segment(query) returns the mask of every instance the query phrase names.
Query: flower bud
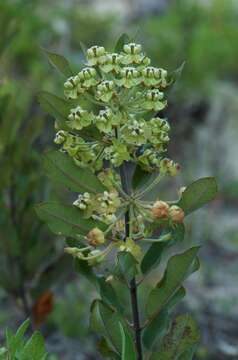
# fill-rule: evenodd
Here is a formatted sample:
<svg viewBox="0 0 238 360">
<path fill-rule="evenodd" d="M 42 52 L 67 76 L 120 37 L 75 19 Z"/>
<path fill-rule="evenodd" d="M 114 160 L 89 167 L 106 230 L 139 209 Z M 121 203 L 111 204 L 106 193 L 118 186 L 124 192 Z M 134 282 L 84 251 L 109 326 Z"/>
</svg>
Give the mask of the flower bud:
<svg viewBox="0 0 238 360">
<path fill-rule="evenodd" d="M 106 52 L 104 47 L 98 46 L 93 46 L 87 50 L 87 55 L 88 63 L 91 67 L 92 66 L 104 63 L 106 59 Z"/>
<path fill-rule="evenodd" d="M 75 99 L 77 98 L 79 94 L 84 92 L 84 90 L 81 85 L 80 80 L 80 79 L 77 74 L 76 76 L 72 77 L 69 78 L 64 84 L 64 93 L 67 99 Z"/>
<path fill-rule="evenodd" d="M 155 218 L 160 219 L 167 219 L 169 215 L 169 206 L 166 202 L 158 200 L 158 201 L 155 202 L 152 208 L 152 213 Z"/>
<path fill-rule="evenodd" d="M 90 245 L 95 246 L 102 245 L 105 241 L 104 233 L 99 229 L 98 228 L 94 228 L 87 234 L 87 238 Z"/>
<path fill-rule="evenodd" d="M 86 88 L 91 88 L 89 87 L 93 86 L 97 85 L 98 82 L 95 78 L 97 74 L 95 69 L 91 67 L 86 67 L 79 72 L 78 76 L 82 83 L 82 86 Z"/>
<path fill-rule="evenodd" d="M 122 58 L 122 56 L 116 53 L 110 53 L 112 54 L 107 54 L 105 57 L 105 63 L 104 63 L 100 65 L 100 69 L 105 72 L 108 73 L 112 71 L 113 71 L 116 73 L 120 72 L 120 65 Z"/>
<path fill-rule="evenodd" d="M 123 49 L 126 54 L 130 54 L 132 55 L 141 53 L 142 49 L 142 48 L 140 44 L 132 43 L 128 43 L 130 44 L 125 44 L 123 47 Z"/>
<path fill-rule="evenodd" d="M 102 81 L 97 87 L 96 98 L 105 102 L 109 102 L 113 95 L 114 83 L 113 81 Z"/>
<path fill-rule="evenodd" d="M 94 68 L 90 67 L 85 67 L 87 68 L 82 69 L 79 73 L 78 75 L 79 79 L 83 80 L 87 80 L 91 78 L 96 76 L 96 70 Z"/>
<path fill-rule="evenodd" d="M 87 55 L 90 59 L 91 58 L 99 57 L 105 54 L 105 48 L 100 46 L 93 46 L 87 50 Z"/>
<path fill-rule="evenodd" d="M 174 205 L 169 208 L 169 215 L 171 219 L 174 223 L 183 223 L 185 215 L 184 211 L 178 206 Z"/>
</svg>

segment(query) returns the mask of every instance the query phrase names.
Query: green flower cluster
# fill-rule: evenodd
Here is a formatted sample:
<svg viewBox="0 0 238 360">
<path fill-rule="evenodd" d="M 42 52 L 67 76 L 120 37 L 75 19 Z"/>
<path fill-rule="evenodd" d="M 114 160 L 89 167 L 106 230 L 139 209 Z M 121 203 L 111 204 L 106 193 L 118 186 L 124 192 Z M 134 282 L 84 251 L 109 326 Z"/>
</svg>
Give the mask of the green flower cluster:
<svg viewBox="0 0 238 360">
<path fill-rule="evenodd" d="M 94 195 L 87 192 L 78 195 L 78 197 L 73 203 L 73 205 L 84 211 L 85 217 L 91 217 L 94 219 L 99 220 L 106 223 L 106 224 L 110 224 L 116 221 L 116 216 L 115 214 L 121 204 L 120 198 L 116 190 L 113 189 L 112 191 L 105 191 L 101 194 Z"/>
<path fill-rule="evenodd" d="M 125 161 L 130 161 L 139 164 L 145 171 L 160 171 L 173 175 L 178 167 L 173 162 L 169 161 L 165 164 L 163 160 L 169 138 L 169 125 L 167 121 L 158 117 L 158 113 L 167 106 L 164 91 L 169 84 L 167 71 L 150 65 L 151 61 L 142 50 L 141 44 L 130 43 L 125 45 L 120 53 L 107 52 L 103 46 L 93 46 L 87 50 L 87 65 L 77 74 L 69 78 L 64 85 L 64 92 L 67 99 L 73 99 L 76 106 L 71 109 L 66 123 L 68 130 L 59 130 L 56 135 L 55 142 L 62 145 L 62 149 L 68 153 L 80 166 L 88 166 L 97 171 L 104 167 L 105 162 L 110 162 L 113 167 L 118 167 Z M 104 135 L 91 141 L 85 139 L 81 132 L 92 128 L 99 130 Z M 97 111 L 92 111 L 85 106 L 85 100 L 94 104 Z"/>
<path fill-rule="evenodd" d="M 90 168 L 98 177 L 105 186 L 107 190 L 102 193 L 96 194 L 86 192 L 79 195 L 72 204 L 83 212 L 85 218 L 90 218 L 106 223 L 113 230 L 111 236 L 118 245 L 118 249 L 124 247 L 138 257 L 140 252 L 139 246 L 133 240 L 146 236 L 146 223 L 155 221 L 152 211 L 152 206 L 136 200 L 132 225 L 134 236 L 122 244 L 121 241 L 125 235 L 124 230 L 125 225 L 120 216 L 130 204 L 130 199 L 123 191 L 118 169 L 126 162 L 133 163 L 146 172 L 158 172 L 160 177 L 166 175 L 175 176 L 180 166 L 166 157 L 170 126 L 167 120 L 162 118 L 159 113 L 167 104 L 164 91 L 169 84 L 167 71 L 150 65 L 150 60 L 142 50 L 141 44 L 130 43 L 123 46 L 123 50 L 119 53 L 110 53 L 100 46 L 94 46 L 87 50 L 87 65 L 76 75 L 68 79 L 64 85 L 64 93 L 69 102 L 73 104 L 68 114 L 65 126 L 56 133 L 55 142 L 61 146 L 61 150 L 73 158 L 78 166 Z M 87 240 L 92 247 L 104 245 L 107 236 L 97 229 L 92 229 Z M 100 252 L 96 254 L 90 253 L 93 261 L 101 257 Z"/>
</svg>

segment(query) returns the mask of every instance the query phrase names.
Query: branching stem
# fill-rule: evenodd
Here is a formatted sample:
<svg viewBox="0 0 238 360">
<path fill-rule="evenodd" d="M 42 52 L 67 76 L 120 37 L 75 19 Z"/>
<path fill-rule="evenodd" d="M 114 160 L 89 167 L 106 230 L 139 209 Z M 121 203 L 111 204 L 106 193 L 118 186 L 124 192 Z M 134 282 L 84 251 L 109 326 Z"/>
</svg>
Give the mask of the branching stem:
<svg viewBox="0 0 238 360">
<path fill-rule="evenodd" d="M 131 302 L 133 321 L 133 327 L 135 335 L 135 342 L 137 354 L 137 360 L 143 360 L 143 354 L 141 338 L 141 333 L 140 318 L 138 302 L 137 291 L 137 285 L 136 280 L 134 277 L 130 282 L 129 286 L 130 292 Z M 122 187 L 125 193 L 129 195 L 131 194 L 131 185 L 129 180 L 128 171 L 128 170 L 125 163 L 123 163 L 120 168 L 120 175 L 121 179 Z M 131 231 L 130 226 L 130 211 L 128 210 L 125 214 L 125 239 L 130 236 Z"/>
</svg>

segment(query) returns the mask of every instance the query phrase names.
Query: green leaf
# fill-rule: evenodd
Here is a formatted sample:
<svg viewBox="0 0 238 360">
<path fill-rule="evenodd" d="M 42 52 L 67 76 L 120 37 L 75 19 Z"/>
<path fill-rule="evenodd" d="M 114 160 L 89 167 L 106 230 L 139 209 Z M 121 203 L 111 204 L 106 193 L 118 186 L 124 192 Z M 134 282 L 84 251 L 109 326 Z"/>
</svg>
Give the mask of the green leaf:
<svg viewBox="0 0 238 360">
<path fill-rule="evenodd" d="M 20 326 L 17 331 L 15 335 L 15 339 L 16 338 L 22 339 L 26 332 L 30 324 L 30 319 L 26 319 Z"/>
<path fill-rule="evenodd" d="M 109 358 L 115 360 L 121 360 L 120 356 L 114 352 L 108 344 L 105 338 L 102 337 L 97 343 L 97 348 L 101 355 L 105 358 Z"/>
<path fill-rule="evenodd" d="M 18 329 L 15 335 L 14 335 L 8 328 L 6 333 L 7 343 L 7 347 L 11 353 L 12 356 L 14 356 L 19 349 L 24 346 L 24 335 L 28 327 L 29 327 L 30 321 L 29 319 L 28 319 L 24 321 Z"/>
<path fill-rule="evenodd" d="M 118 264 L 119 270 L 120 268 L 120 275 L 122 275 L 128 283 L 134 278 L 137 273 L 137 262 L 135 258 L 133 257 L 131 253 L 124 251 L 123 252 L 119 252 L 117 256 Z"/>
<path fill-rule="evenodd" d="M 45 91 L 43 91 L 38 94 L 38 100 L 41 106 L 44 110 L 55 118 L 59 124 L 61 128 L 65 130 L 69 129 L 65 122 L 66 122 L 67 119 L 69 114 L 72 107 L 72 103 L 68 102 L 65 100 L 55 95 Z"/>
<path fill-rule="evenodd" d="M 194 320 L 188 315 L 183 315 L 176 318 L 172 325 L 171 329 L 168 335 L 166 335 L 161 346 L 160 347 L 160 351 L 153 354 L 150 358 L 150 360 L 186 360 L 190 359 L 194 352 L 197 344 L 199 342 L 200 336 L 198 328 Z"/>
<path fill-rule="evenodd" d="M 70 190 L 76 192 L 88 192 L 97 194 L 97 193 L 105 191 L 106 189 L 97 177 L 91 170 L 85 168 L 83 169 L 77 166 L 73 160 L 68 155 L 63 153 L 59 151 L 52 151 L 47 153 L 44 157 L 44 167 L 46 171 L 48 176 L 55 182 L 59 183 L 65 186 Z"/>
<path fill-rule="evenodd" d="M 179 206 L 184 210 L 186 214 L 188 214 L 203 206 L 215 198 L 217 194 L 217 184 L 215 178 L 211 177 L 205 177 L 207 178 L 202 178 L 194 182 L 186 188 L 184 192 L 182 194 L 181 198 L 177 204 Z"/>
<path fill-rule="evenodd" d="M 182 285 L 169 300 L 166 305 L 166 309 L 169 311 L 179 302 L 185 297 L 186 293 L 186 291 L 184 287 Z"/>
<path fill-rule="evenodd" d="M 184 60 L 181 65 L 176 69 L 169 74 L 168 79 L 169 85 L 172 85 L 178 81 L 181 76 L 182 73 L 185 65 L 186 63 Z"/>
<path fill-rule="evenodd" d="M 45 49 L 43 49 L 43 50 L 47 56 L 51 64 L 61 73 L 66 77 L 69 77 L 73 75 L 71 68 L 70 70 L 70 65 L 67 59 L 61 55 L 57 54 L 58 53 L 51 52 Z"/>
<path fill-rule="evenodd" d="M 184 239 L 185 229 L 184 224 L 177 224 L 174 228 L 170 227 L 166 228 L 162 231 L 161 235 L 157 240 L 153 238 L 153 243 L 149 248 L 145 254 L 141 264 L 141 269 L 144 275 L 148 273 L 159 265 L 161 260 L 161 257 L 165 250 L 169 247 L 173 245 L 178 242 L 180 242 Z M 170 236 L 170 239 L 166 238 L 166 237 Z"/>
<path fill-rule="evenodd" d="M 147 305 L 146 307 L 148 315 L 151 316 L 155 313 L 160 311 L 167 303 L 179 288 L 188 275 L 191 268 L 196 258 L 197 253 L 200 247 L 193 247 L 188 250 L 180 254 L 171 257 L 168 262 L 167 266 L 162 279 L 152 291 L 149 295 Z"/>
<path fill-rule="evenodd" d="M 128 35 L 129 34 L 123 33 L 119 38 L 116 43 L 115 48 L 115 52 L 116 52 L 120 53 L 119 52 L 123 51 L 123 48 L 124 44 L 129 43 L 130 41 L 130 39 Z"/>
<path fill-rule="evenodd" d="M 39 204 L 35 207 L 36 212 L 40 219 L 47 223 L 52 232 L 58 235 L 71 236 L 73 237 L 79 235 L 77 234 L 86 235 L 92 228 L 96 227 L 100 228 L 103 232 L 106 228 L 106 225 L 98 221 L 95 221 L 91 219 L 87 219 L 83 218 L 83 214 L 81 210 L 71 205 L 68 205 L 55 202 L 47 202 Z"/>
<path fill-rule="evenodd" d="M 163 310 L 155 316 L 146 327 L 143 333 L 142 337 L 144 346 L 149 350 L 153 350 L 152 349 L 156 342 L 164 337 L 168 330 L 169 326 L 169 315 L 167 310 Z"/>
<path fill-rule="evenodd" d="M 120 330 L 122 339 L 122 349 L 121 360 L 136 360 L 136 354 L 134 344 L 131 335 L 126 328 L 125 329 L 121 323 L 119 323 Z"/>
<path fill-rule="evenodd" d="M 181 286 L 176 293 L 173 296 L 167 303 L 165 307 L 158 313 L 153 316 L 152 317 L 144 330 L 142 339 L 146 348 L 151 350 L 154 345 L 156 344 L 164 337 L 168 330 L 170 322 L 169 320 L 169 316 L 172 309 L 181 299 L 183 299 L 186 293 L 185 289 Z"/>
<path fill-rule="evenodd" d="M 144 256 L 141 263 L 141 270 L 143 274 L 147 274 L 148 273 L 153 269 L 157 267 L 160 263 L 162 255 L 164 251 L 168 246 L 168 242 L 166 241 L 160 241 L 162 242 L 157 242 L 152 244 L 147 251 Z"/>
<path fill-rule="evenodd" d="M 118 325 L 120 323 L 123 325 L 124 329 L 128 327 L 121 315 L 116 311 L 115 311 L 102 301 L 100 300 L 95 300 L 92 305 L 91 309 L 91 313 L 90 324 L 92 329 L 96 332 L 100 334 L 105 337 L 109 345 L 117 354 L 121 354 L 122 344 L 120 329 Z M 127 329 L 128 333 L 131 337 L 130 329 Z"/>
<path fill-rule="evenodd" d="M 26 360 L 42 360 L 44 359 L 46 354 L 45 349 L 44 340 L 42 336 L 39 332 L 35 332 L 32 336 L 28 341 L 20 354 L 20 358 Z"/>
<path fill-rule="evenodd" d="M 98 282 L 100 295 L 104 303 L 105 303 L 113 307 L 119 311 L 119 312 L 123 312 L 123 309 L 119 301 L 115 291 L 113 287 L 110 283 L 106 281 L 104 277 L 100 277 L 102 278 L 98 278 Z"/>
</svg>

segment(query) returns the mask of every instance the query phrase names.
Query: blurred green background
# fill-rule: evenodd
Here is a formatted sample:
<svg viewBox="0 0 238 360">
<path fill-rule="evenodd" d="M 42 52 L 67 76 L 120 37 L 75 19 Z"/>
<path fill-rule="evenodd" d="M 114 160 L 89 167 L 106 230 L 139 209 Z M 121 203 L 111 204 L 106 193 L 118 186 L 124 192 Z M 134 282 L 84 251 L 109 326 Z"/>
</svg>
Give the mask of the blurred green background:
<svg viewBox="0 0 238 360">
<path fill-rule="evenodd" d="M 111 47 L 122 32 L 127 32 L 142 44 L 155 65 L 171 70 L 177 69 L 185 60 L 184 70 L 181 77 L 169 94 L 169 106 L 165 113 L 172 126 L 170 155 L 182 165 L 182 174 L 163 186 L 161 198 L 176 198 L 176 189 L 201 176 L 215 175 L 219 184 L 219 196 L 216 201 L 187 220 L 188 235 L 186 242 L 204 244 L 201 254 L 201 271 L 187 283 L 188 295 L 182 306 L 183 310 L 192 312 L 202 328 L 202 341 L 196 359 L 221 360 L 238 358 L 237 328 L 238 316 L 238 268 L 238 224 L 237 220 L 238 200 L 238 45 L 238 2 L 234 0 L 119 0 L 115 1 L 101 0 L 82 1 L 78 0 L 2 0 L 0 4 L 0 164 L 1 168 L 0 189 L 0 343 L 6 326 L 16 327 L 26 317 L 31 316 L 44 333 L 49 351 L 55 354 L 55 359 L 73 360 L 82 359 L 99 359 L 96 349 L 96 338 L 87 330 L 90 299 L 94 298 L 94 291 L 88 283 L 74 274 L 71 260 L 63 255 L 63 239 L 55 238 L 36 217 L 33 208 L 35 203 L 54 196 L 57 189 L 53 189 L 44 175 L 41 163 L 41 154 L 47 149 L 53 147 L 53 121 L 40 108 L 37 102 L 37 93 L 41 90 L 48 90 L 62 95 L 64 79 L 51 67 L 43 53 L 42 47 L 65 55 L 72 63 L 76 71 L 82 59 L 81 41 L 88 47 L 96 44 Z"/>
</svg>

